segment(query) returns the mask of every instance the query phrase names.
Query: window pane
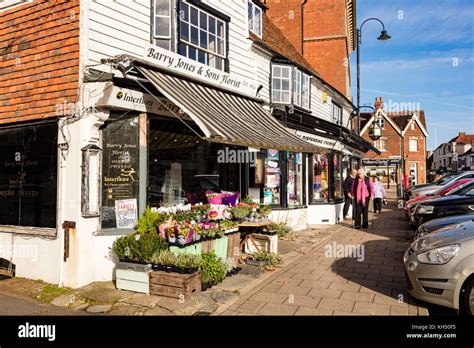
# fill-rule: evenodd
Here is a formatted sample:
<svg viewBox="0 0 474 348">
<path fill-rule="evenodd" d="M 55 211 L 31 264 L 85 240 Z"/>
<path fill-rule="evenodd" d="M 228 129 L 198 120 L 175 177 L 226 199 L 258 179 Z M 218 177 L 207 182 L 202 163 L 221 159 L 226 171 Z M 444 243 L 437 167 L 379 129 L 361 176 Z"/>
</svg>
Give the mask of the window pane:
<svg viewBox="0 0 474 348">
<path fill-rule="evenodd" d="M 289 91 L 290 87 L 290 81 L 285 79 L 284 79 L 280 82 L 282 82 L 281 89 L 285 91 Z"/>
<path fill-rule="evenodd" d="M 187 56 L 187 45 L 183 44 L 180 44 L 179 47 L 179 54 L 185 56 Z"/>
<path fill-rule="evenodd" d="M 282 73 L 282 77 L 289 78 L 290 76 L 290 68 L 288 67 L 282 67 L 281 69 Z"/>
<path fill-rule="evenodd" d="M 199 45 L 198 30 L 196 27 L 192 26 L 191 27 L 191 43 L 196 44 L 194 45 Z"/>
<path fill-rule="evenodd" d="M 201 29 L 207 30 L 208 26 L 208 17 L 206 13 L 202 12 L 200 14 L 200 24 L 199 24 Z"/>
<path fill-rule="evenodd" d="M 261 23 L 262 15 L 261 9 L 257 6 L 255 6 L 254 30 L 258 35 L 261 35 L 262 27 Z"/>
<path fill-rule="evenodd" d="M 170 31 L 170 18 L 162 17 L 155 17 L 155 37 L 169 37 Z"/>
<path fill-rule="evenodd" d="M 207 32 L 202 30 L 200 32 L 200 47 L 201 47 L 205 49 L 209 48 L 208 47 L 207 38 Z"/>
<path fill-rule="evenodd" d="M 274 77 L 281 77 L 281 67 L 275 66 L 274 65 L 273 72 Z"/>
<path fill-rule="evenodd" d="M 275 79 L 274 77 L 273 82 L 273 89 L 281 90 L 281 80 L 279 79 Z"/>
<path fill-rule="evenodd" d="M 193 7 L 191 7 L 191 23 L 197 26 L 198 26 L 198 10 Z"/>
<path fill-rule="evenodd" d="M 180 27 L 180 35 L 181 39 L 185 41 L 189 41 L 189 25 L 186 23 L 182 21 L 181 20 Z"/>
<path fill-rule="evenodd" d="M 57 158 L 57 140 L 58 128 L 56 124 L 25 126 L 0 130 L 0 191 L 2 195 L 0 202 L 0 225 L 5 225 L 56 228 Z"/>
<path fill-rule="evenodd" d="M 218 37 L 221 37 L 219 38 L 224 39 L 224 27 L 223 22 L 219 21 L 217 21 L 217 33 L 216 33 Z"/>
<path fill-rule="evenodd" d="M 168 39 L 156 39 L 155 42 L 155 44 L 159 47 L 163 48 L 167 50 L 170 50 L 170 40 Z"/>
<path fill-rule="evenodd" d="M 225 69 L 224 68 L 224 59 L 220 58 L 221 57 L 216 57 L 216 64 L 215 68 L 221 70 Z"/>
<path fill-rule="evenodd" d="M 289 103 L 290 101 L 290 93 L 288 92 L 282 92 L 282 102 L 285 103 Z"/>
<path fill-rule="evenodd" d="M 209 35 L 209 50 L 213 52 L 216 52 L 216 37 L 214 35 L 210 34 Z"/>
<path fill-rule="evenodd" d="M 215 34 L 216 32 L 216 21 L 213 17 L 209 17 L 209 32 Z"/>
<path fill-rule="evenodd" d="M 185 21 L 189 22 L 189 6 L 185 3 L 181 3 L 181 5 L 180 18 Z"/>
<path fill-rule="evenodd" d="M 164 15 L 169 16 L 170 14 L 170 0 L 155 0 L 155 14 L 158 15 Z"/>
<path fill-rule="evenodd" d="M 198 50 L 198 61 L 203 64 L 206 64 L 206 53 L 204 51 Z"/>
<path fill-rule="evenodd" d="M 281 100 L 281 92 L 277 90 L 274 90 L 272 93 L 272 98 L 273 102 L 280 102 Z"/>
<path fill-rule="evenodd" d="M 217 38 L 217 53 L 221 55 L 223 55 L 223 47 L 222 40 L 219 38 Z"/>
<path fill-rule="evenodd" d="M 190 46 L 188 48 L 188 57 L 193 60 L 196 60 L 197 58 L 197 50 L 194 48 Z"/>
</svg>

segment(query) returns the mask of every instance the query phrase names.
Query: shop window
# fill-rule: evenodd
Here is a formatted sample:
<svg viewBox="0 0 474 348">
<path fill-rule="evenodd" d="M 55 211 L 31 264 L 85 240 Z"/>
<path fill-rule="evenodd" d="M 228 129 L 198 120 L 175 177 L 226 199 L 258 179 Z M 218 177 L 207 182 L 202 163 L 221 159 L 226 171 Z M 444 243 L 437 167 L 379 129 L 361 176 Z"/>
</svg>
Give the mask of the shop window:
<svg viewBox="0 0 474 348">
<path fill-rule="evenodd" d="M 312 169 L 310 172 L 312 176 L 312 201 L 316 202 L 319 201 L 328 201 L 329 197 L 329 167 L 328 156 L 325 152 L 320 154 L 314 154 L 312 158 Z"/>
<path fill-rule="evenodd" d="M 333 154 L 333 158 L 334 178 L 334 200 L 339 200 L 343 198 L 343 192 L 342 187 L 343 183 L 342 166 L 341 155 L 339 154 Z"/>
<path fill-rule="evenodd" d="M 104 229 L 131 229 L 135 227 L 138 216 L 139 188 L 139 126 L 138 117 L 133 117 L 124 119 L 119 116 L 112 113 L 102 133 L 102 190 L 101 213 L 101 227 Z"/>
<path fill-rule="evenodd" d="M 275 103 L 289 104 L 291 102 L 290 98 L 292 89 L 291 86 L 291 74 L 292 68 L 291 66 L 279 65 L 274 64 L 272 67 L 272 102 Z"/>
<path fill-rule="evenodd" d="M 281 191 L 282 187 L 281 183 L 282 171 L 280 165 L 280 151 L 270 149 L 266 151 L 265 163 L 265 167 L 264 196 L 264 204 L 270 204 L 276 206 L 281 206 Z"/>
<path fill-rule="evenodd" d="M 418 150 L 418 140 L 416 139 L 410 139 L 409 142 L 409 151 L 412 152 L 417 152 Z"/>
<path fill-rule="evenodd" d="M 290 152 L 288 155 L 288 170 L 287 193 L 288 197 L 287 198 L 288 206 L 299 206 L 303 205 L 303 191 L 304 187 L 303 178 L 303 158 L 302 153 L 296 153 Z"/>
<path fill-rule="evenodd" d="M 213 143 L 203 139 L 199 129 L 193 124 L 184 125 L 181 121 L 172 119 L 154 117 L 149 120 L 148 149 L 148 185 L 147 204 L 153 207 L 168 206 L 191 203 L 207 203 L 206 191 L 212 191 L 220 194 L 223 190 L 235 192 L 240 190 L 240 167 L 244 164 L 234 163 L 229 163 L 225 160 L 219 160 L 220 151 L 226 147 L 221 144 Z"/>
<path fill-rule="evenodd" d="M 342 125 L 343 121 L 342 116 L 342 109 L 340 106 L 333 102 L 332 105 L 332 114 L 333 122 L 339 125 Z"/>
<path fill-rule="evenodd" d="M 43 228 L 56 228 L 57 177 L 57 138 L 58 128 L 55 123 L 26 126 L 5 129 L 0 131 L 0 225 L 23 226 Z"/>
<path fill-rule="evenodd" d="M 227 23 L 215 16 L 187 2 L 182 1 L 180 6 L 179 27 L 179 54 L 199 62 L 220 70 L 224 70 L 227 57 Z"/>
<path fill-rule="evenodd" d="M 387 139 L 385 138 L 381 138 L 378 140 L 374 141 L 374 146 L 379 150 L 383 152 L 383 151 L 387 151 Z"/>
<path fill-rule="evenodd" d="M 248 16 L 249 30 L 253 33 L 260 37 L 262 37 L 262 9 L 250 0 L 248 3 Z"/>
<path fill-rule="evenodd" d="M 154 0 L 152 9 L 153 13 L 152 17 L 153 19 L 153 37 L 156 45 L 165 49 L 170 50 L 172 35 L 172 0 Z"/>
</svg>

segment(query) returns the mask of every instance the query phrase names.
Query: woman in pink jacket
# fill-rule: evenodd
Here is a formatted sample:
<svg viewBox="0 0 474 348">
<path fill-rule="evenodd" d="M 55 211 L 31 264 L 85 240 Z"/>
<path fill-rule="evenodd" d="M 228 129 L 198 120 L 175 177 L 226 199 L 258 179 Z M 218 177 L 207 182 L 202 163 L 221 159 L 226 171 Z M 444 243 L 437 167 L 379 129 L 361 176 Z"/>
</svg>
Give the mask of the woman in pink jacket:
<svg viewBox="0 0 474 348">
<path fill-rule="evenodd" d="M 355 216 L 355 222 L 354 226 L 356 229 L 363 228 L 368 228 L 368 210 L 370 201 L 373 197 L 374 191 L 373 185 L 369 178 L 365 176 L 365 170 L 361 168 L 358 170 L 356 179 L 354 181 L 352 187 L 352 196 L 354 200 Z"/>
</svg>

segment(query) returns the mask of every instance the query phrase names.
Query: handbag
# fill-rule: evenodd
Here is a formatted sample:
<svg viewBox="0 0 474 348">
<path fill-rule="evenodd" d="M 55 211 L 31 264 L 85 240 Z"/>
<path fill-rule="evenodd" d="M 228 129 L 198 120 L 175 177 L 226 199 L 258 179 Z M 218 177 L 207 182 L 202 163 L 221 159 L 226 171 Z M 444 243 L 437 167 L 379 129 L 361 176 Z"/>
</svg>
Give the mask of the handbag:
<svg viewBox="0 0 474 348">
<path fill-rule="evenodd" d="M 386 199 L 384 197 L 383 201 L 383 205 L 387 205 L 388 203 Z"/>
</svg>

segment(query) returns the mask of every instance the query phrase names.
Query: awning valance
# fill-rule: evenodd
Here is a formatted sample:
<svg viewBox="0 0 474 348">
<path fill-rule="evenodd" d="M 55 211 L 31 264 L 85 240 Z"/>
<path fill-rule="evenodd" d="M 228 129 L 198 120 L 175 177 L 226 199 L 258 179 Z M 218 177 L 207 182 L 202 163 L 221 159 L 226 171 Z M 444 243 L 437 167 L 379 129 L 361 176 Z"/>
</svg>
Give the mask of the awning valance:
<svg viewBox="0 0 474 348">
<path fill-rule="evenodd" d="M 138 70 L 167 98 L 184 111 L 200 128 L 208 139 L 215 142 L 258 148 L 289 150 L 297 152 L 315 152 L 317 148 L 304 141 L 284 128 L 259 102 L 215 88 L 206 86 L 198 83 L 146 67 L 136 66 Z"/>
</svg>

